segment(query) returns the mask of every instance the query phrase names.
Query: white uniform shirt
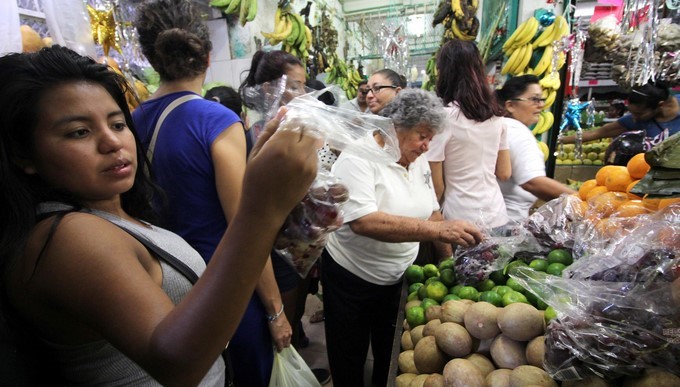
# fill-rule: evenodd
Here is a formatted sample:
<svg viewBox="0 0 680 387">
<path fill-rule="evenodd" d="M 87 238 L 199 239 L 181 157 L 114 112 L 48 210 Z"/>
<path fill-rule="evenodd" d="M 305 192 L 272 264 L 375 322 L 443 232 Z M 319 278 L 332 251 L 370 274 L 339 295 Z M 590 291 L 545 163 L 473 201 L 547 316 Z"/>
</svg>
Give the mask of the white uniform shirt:
<svg viewBox="0 0 680 387">
<path fill-rule="evenodd" d="M 499 150 L 508 150 L 505 127 L 502 117 L 494 117 L 483 122 L 479 122 L 466 118 L 457 105 L 451 104 L 445 108 L 447 115 L 446 127 L 442 133 L 434 136 L 426 156 L 431 162 L 442 162 L 445 185 L 443 208 L 444 219 L 459 219 L 474 222 L 483 221 L 484 226 L 499 227 L 509 222 L 504 201 L 495 176 L 496 163 Z"/>
<path fill-rule="evenodd" d="M 379 211 L 394 215 L 423 219 L 427 219 L 439 208 L 431 179 L 431 172 L 426 157 L 418 157 L 407 169 L 396 163 L 384 164 L 369 161 L 343 152 L 333 166 L 332 171 L 349 189 L 350 199 L 343 206 L 344 223 L 342 227 L 330 235 L 326 248 L 335 261 L 344 268 L 362 279 L 377 285 L 390 285 L 398 282 L 406 269 L 416 258 L 419 247 L 419 242 L 387 243 L 356 234 L 351 229 L 348 223 L 372 213 Z"/>
<path fill-rule="evenodd" d="M 512 178 L 504 182 L 499 180 L 498 182 L 504 197 L 508 215 L 511 220 L 516 221 L 522 221 L 528 216 L 529 210 L 538 198 L 520 186 L 536 177 L 545 176 L 545 166 L 543 154 L 538 147 L 536 141 L 531 132 L 523 123 L 511 118 L 504 118 L 506 125 L 508 143 L 510 151 L 512 170 Z"/>
</svg>

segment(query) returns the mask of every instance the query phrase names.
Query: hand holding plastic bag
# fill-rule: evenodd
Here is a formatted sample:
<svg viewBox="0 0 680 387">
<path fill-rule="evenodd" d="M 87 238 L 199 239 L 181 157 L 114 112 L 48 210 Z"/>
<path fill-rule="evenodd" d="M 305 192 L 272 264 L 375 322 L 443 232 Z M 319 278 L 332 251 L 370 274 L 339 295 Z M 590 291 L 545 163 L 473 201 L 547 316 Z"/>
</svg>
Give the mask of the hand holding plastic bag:
<svg viewBox="0 0 680 387">
<path fill-rule="evenodd" d="M 319 387 L 321 386 L 309 367 L 293 346 L 285 347 L 281 352 L 274 351 L 274 361 L 270 380 L 269 387 Z"/>
</svg>

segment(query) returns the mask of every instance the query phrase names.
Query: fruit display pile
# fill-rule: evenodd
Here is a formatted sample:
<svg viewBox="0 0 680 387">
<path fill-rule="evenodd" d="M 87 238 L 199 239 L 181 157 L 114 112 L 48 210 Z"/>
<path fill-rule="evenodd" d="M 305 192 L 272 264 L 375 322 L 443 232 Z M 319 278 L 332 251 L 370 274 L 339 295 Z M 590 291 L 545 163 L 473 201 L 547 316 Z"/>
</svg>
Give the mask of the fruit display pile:
<svg viewBox="0 0 680 387">
<path fill-rule="evenodd" d="M 238 14 L 240 23 L 243 27 L 248 22 L 250 22 L 254 20 L 257 14 L 258 4 L 257 0 L 211 0 L 209 3 L 210 6 L 218 9 L 225 14 Z"/>
<path fill-rule="evenodd" d="M 606 138 L 582 143 L 582 149 L 581 158 L 576 157 L 574 144 L 562 144 L 558 146 L 556 158 L 556 165 L 591 165 L 600 166 L 605 164 L 605 157 L 607 148 L 611 142 L 611 138 Z"/>
<path fill-rule="evenodd" d="M 612 211 L 604 219 L 629 219 L 627 231 L 604 237 L 595 233 L 607 200 L 593 201 L 601 195 L 626 192 L 606 191 L 582 201 L 578 195 L 565 195 L 542 206 L 519 227 L 527 230 L 534 243 L 518 243 L 515 237 L 497 238 L 477 249 L 467 249 L 438 264 L 411 265 L 405 273 L 408 290 L 401 340 L 396 386 L 426 385 L 469 386 L 607 386 L 680 385 L 680 300 L 673 300 L 672 285 L 680 289 L 680 198 L 655 211 L 650 209 L 638 214 Z M 604 188 L 618 180 L 609 169 L 599 176 Z M 629 166 L 635 176 L 645 169 L 638 160 Z M 581 192 L 587 195 L 588 186 Z"/>
</svg>

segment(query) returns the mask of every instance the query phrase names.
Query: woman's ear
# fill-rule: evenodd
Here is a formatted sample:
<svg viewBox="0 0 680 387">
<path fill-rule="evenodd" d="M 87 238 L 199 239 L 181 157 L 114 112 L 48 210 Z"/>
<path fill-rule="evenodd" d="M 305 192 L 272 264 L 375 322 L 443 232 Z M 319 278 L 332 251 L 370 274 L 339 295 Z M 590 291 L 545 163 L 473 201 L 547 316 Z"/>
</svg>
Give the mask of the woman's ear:
<svg viewBox="0 0 680 387">
<path fill-rule="evenodd" d="M 513 113 L 514 109 L 514 105 L 512 101 L 508 100 L 507 99 L 504 103 L 504 107 L 505 111 L 511 114 Z"/>
</svg>

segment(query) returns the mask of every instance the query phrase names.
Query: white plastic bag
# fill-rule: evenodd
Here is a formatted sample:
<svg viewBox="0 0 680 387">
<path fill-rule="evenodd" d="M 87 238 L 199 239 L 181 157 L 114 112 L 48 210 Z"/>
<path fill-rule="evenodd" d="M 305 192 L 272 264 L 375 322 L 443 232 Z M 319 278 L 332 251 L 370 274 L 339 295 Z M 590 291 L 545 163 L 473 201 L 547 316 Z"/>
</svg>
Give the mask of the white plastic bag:
<svg viewBox="0 0 680 387">
<path fill-rule="evenodd" d="M 319 387 L 321 386 L 309 367 L 293 346 L 285 347 L 281 352 L 274 351 L 274 361 L 270 380 L 269 387 Z"/>
</svg>

